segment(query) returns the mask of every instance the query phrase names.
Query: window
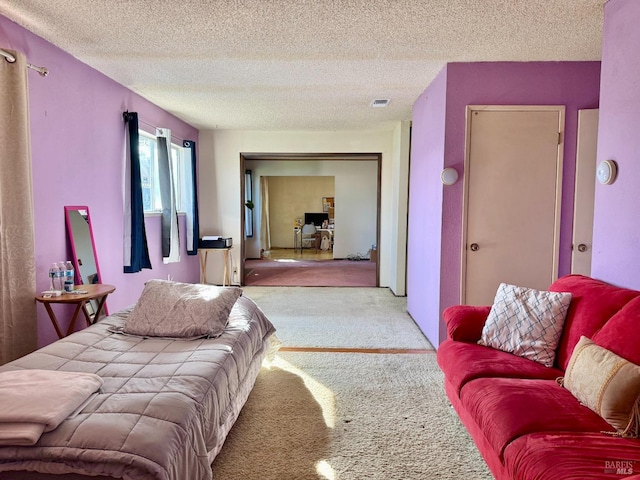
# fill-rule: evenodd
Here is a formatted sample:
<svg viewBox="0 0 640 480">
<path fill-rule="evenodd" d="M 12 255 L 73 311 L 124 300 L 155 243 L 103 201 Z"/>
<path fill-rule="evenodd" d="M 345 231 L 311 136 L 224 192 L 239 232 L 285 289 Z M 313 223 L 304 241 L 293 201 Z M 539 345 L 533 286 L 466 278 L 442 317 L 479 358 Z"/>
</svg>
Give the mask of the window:
<svg viewBox="0 0 640 480">
<path fill-rule="evenodd" d="M 157 144 L 156 137 L 140 130 L 139 135 L 139 151 L 144 213 L 156 213 L 162 211 L 159 181 L 157 150 Z M 176 207 L 179 212 L 185 212 L 186 199 L 191 190 L 190 178 L 187 171 L 189 159 L 185 154 L 182 147 L 172 143 L 170 150 L 170 162 L 176 190 Z"/>
</svg>

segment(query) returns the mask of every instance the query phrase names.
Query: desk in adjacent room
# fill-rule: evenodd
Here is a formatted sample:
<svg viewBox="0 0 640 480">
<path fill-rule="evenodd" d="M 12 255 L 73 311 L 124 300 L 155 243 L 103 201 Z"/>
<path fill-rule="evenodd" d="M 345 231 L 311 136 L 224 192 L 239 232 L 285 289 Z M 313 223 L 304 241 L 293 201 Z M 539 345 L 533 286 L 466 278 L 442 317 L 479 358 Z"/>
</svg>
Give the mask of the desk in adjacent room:
<svg viewBox="0 0 640 480">
<path fill-rule="evenodd" d="M 334 228 L 328 229 L 330 228 L 320 228 L 316 227 L 316 231 L 320 234 L 320 242 L 323 236 L 329 236 L 330 244 L 330 250 L 333 250 L 334 240 Z M 300 241 L 301 231 L 301 227 L 297 226 L 294 226 L 293 229 L 294 247 L 294 251 L 298 249 L 298 245 L 300 245 L 300 250 L 302 253 L 302 242 Z"/>
</svg>

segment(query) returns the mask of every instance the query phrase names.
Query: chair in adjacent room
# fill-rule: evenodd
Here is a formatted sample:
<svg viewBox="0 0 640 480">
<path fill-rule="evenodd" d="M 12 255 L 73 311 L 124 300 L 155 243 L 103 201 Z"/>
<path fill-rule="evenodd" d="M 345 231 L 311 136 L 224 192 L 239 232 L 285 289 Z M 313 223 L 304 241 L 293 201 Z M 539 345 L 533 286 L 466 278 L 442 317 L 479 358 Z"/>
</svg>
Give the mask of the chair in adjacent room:
<svg viewBox="0 0 640 480">
<path fill-rule="evenodd" d="M 319 247 L 320 239 L 320 235 L 315 225 L 313 224 L 304 224 L 301 231 L 300 244 L 301 252 L 305 246 L 305 242 L 308 245 L 312 242 L 316 252 L 317 253 Z"/>
</svg>

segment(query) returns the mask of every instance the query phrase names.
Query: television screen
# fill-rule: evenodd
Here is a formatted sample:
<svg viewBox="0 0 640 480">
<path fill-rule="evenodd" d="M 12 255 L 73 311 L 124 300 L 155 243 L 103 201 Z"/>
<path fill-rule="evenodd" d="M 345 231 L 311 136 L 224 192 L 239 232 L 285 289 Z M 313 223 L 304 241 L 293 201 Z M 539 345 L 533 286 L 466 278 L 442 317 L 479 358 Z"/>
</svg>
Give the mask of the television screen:
<svg viewBox="0 0 640 480">
<path fill-rule="evenodd" d="M 314 223 L 318 227 L 322 227 L 323 222 L 329 220 L 329 214 L 325 212 L 320 213 L 305 213 L 304 222 L 306 224 Z"/>
</svg>

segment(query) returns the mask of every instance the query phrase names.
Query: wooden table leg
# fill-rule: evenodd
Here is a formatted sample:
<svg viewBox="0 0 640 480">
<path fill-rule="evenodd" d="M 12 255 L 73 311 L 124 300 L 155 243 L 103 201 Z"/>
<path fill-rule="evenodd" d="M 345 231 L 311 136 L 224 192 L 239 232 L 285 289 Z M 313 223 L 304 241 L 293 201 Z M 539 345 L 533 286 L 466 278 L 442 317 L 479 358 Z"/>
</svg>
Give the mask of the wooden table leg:
<svg viewBox="0 0 640 480">
<path fill-rule="evenodd" d="M 94 323 L 98 321 L 102 310 L 104 305 L 106 301 L 107 296 L 103 296 L 98 299 L 98 306 L 94 316 Z"/>
<path fill-rule="evenodd" d="M 200 267 L 201 279 L 200 279 L 202 284 L 206 284 L 207 283 L 206 278 L 206 273 L 207 255 L 208 253 L 205 249 L 200 256 Z"/>
<path fill-rule="evenodd" d="M 74 330 L 75 323 L 77 319 L 79 313 L 83 306 L 85 302 L 79 302 L 76 306 L 75 310 L 70 323 L 68 327 L 66 335 L 70 335 Z"/>
<path fill-rule="evenodd" d="M 49 303 L 44 303 L 45 309 L 46 309 L 53 324 L 55 330 L 59 338 L 63 338 L 63 335 L 61 331 L 57 322 L 56 316 L 51 307 Z"/>
<path fill-rule="evenodd" d="M 93 321 L 91 315 L 86 308 L 87 302 L 82 302 L 82 310 L 84 314 L 87 326 L 90 326 L 98 321 L 103 308 L 106 302 L 107 297 L 106 295 L 101 297 L 97 297 L 96 299 L 98 302 L 97 308 L 93 316 Z"/>
<path fill-rule="evenodd" d="M 224 250 L 223 257 L 224 255 L 224 263 L 223 282 L 223 286 L 225 286 L 230 285 L 229 268 L 228 270 L 229 260 L 229 250 Z"/>
<path fill-rule="evenodd" d="M 87 304 L 85 301 L 82 306 L 82 311 L 85 317 L 85 319 L 87 326 L 90 326 L 92 324 L 91 317 L 91 316 L 87 309 Z M 94 315 L 94 319 L 96 318 Z"/>
</svg>

